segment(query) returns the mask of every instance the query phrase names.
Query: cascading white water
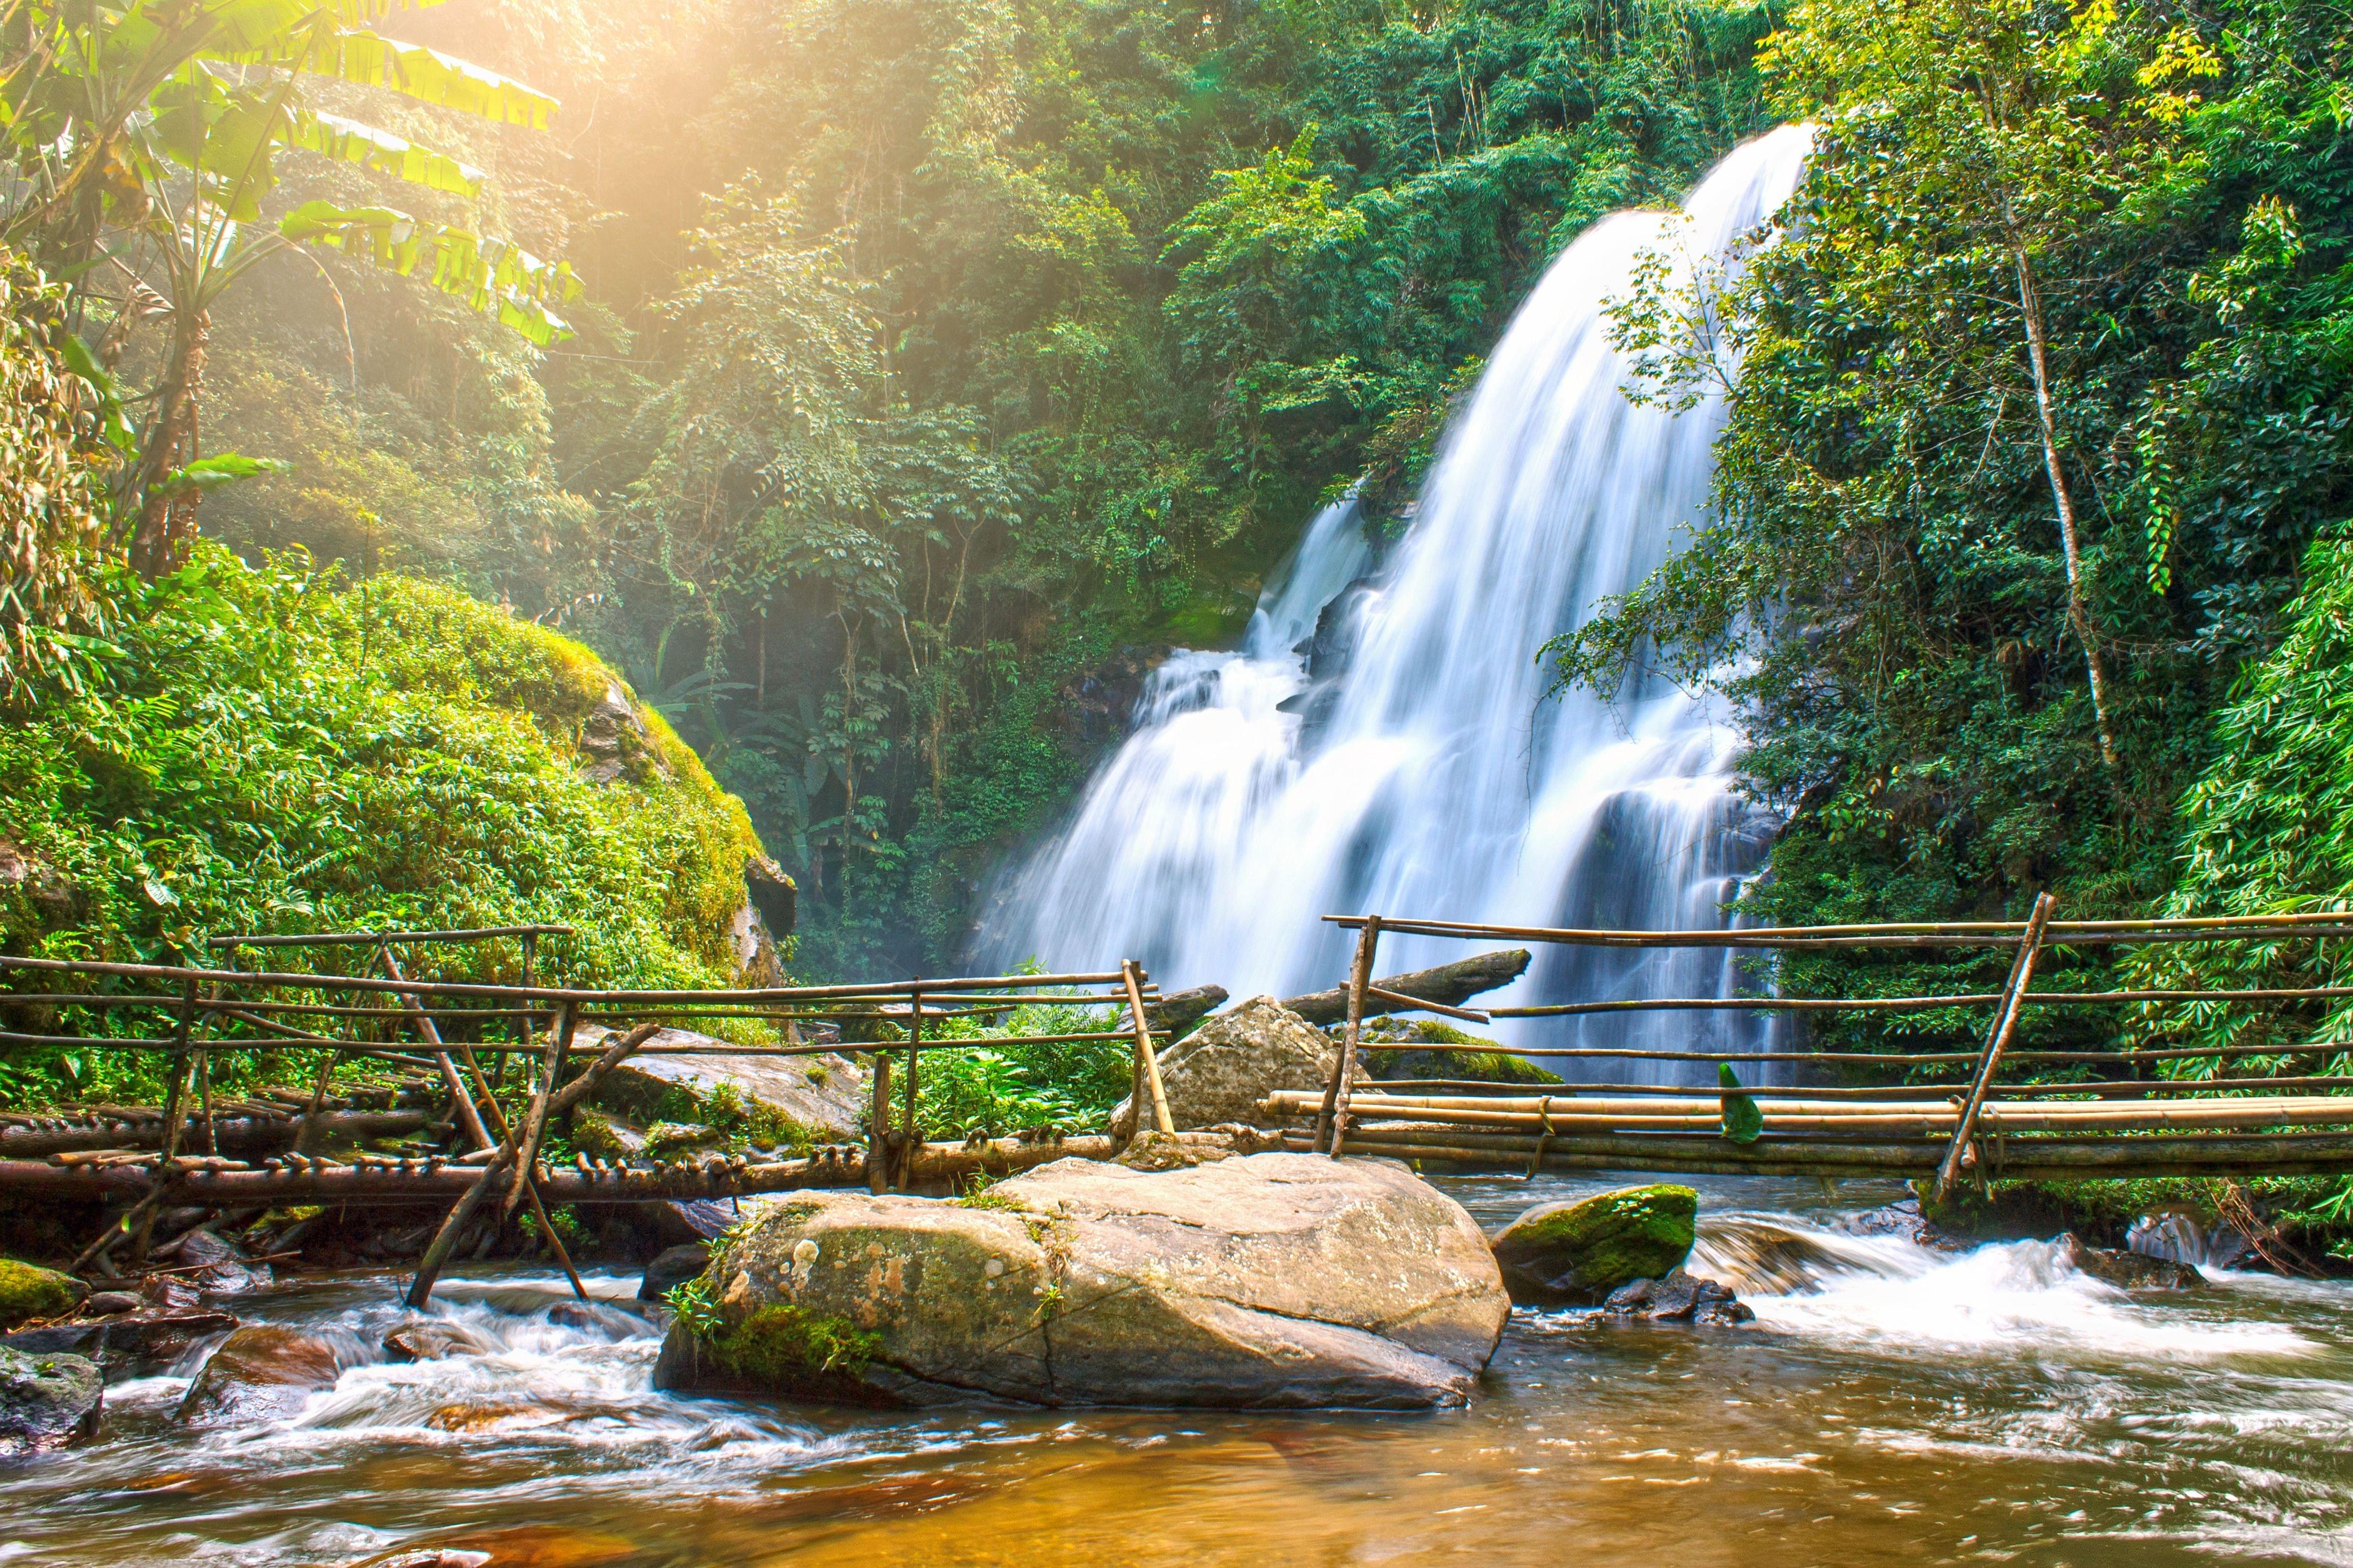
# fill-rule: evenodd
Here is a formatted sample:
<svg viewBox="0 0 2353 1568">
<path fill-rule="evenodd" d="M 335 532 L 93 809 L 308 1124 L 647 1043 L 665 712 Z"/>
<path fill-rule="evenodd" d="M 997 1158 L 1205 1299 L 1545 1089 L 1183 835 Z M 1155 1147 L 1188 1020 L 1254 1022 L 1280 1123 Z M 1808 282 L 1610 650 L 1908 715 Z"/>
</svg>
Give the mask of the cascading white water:
<svg viewBox="0 0 2353 1568">
<path fill-rule="evenodd" d="M 1321 513 L 1235 653 L 1176 652 L 1154 674 L 1137 708 L 1135 732 L 1093 779 L 1067 826 L 1010 876 L 978 939 L 985 959 L 1081 967 L 1138 956 L 1166 986 L 1215 981 L 1239 994 L 1294 993 L 1337 983 L 1347 939 L 1317 917 L 1354 910 L 1493 922 L 1650 928 L 1710 926 L 1761 857 L 1771 826 L 1729 788 L 1735 737 L 1707 702 L 1655 678 L 1638 678 L 1612 699 L 1581 691 L 1547 702 L 1536 649 L 1650 574 L 1706 505 L 1720 399 L 1679 413 L 1629 401 L 1606 310 L 1646 253 L 1727 258 L 1793 191 L 1811 135 L 1788 126 L 1739 146 L 1700 183 L 1680 215 L 1625 212 L 1593 226 L 1551 266 L 1514 318 L 1425 483 L 1416 521 L 1374 578 L 1350 584 L 1368 556 L 1351 506 Z M 1737 978 L 1726 953 L 1551 949 L 1514 991 L 1514 1000 L 1724 994 Z M 1764 1037 L 1756 1015 L 1626 1014 L 1546 1026 L 1542 1042 L 1732 1049 Z M 1463 945 L 1416 939 L 1383 944 L 1384 972 L 1463 955 Z"/>
</svg>

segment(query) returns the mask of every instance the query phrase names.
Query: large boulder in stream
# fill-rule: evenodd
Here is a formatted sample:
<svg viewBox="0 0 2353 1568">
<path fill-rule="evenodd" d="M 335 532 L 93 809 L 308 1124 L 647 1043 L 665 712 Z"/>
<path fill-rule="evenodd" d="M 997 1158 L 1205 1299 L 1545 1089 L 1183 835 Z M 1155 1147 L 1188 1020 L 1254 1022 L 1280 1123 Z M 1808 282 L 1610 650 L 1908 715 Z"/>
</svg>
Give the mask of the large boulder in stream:
<svg viewBox="0 0 2353 1568">
<path fill-rule="evenodd" d="M 1208 1019 L 1200 1027 L 1159 1053 L 1160 1070 L 1172 1120 L 1178 1130 L 1194 1130 L 1230 1122 L 1256 1124 L 1265 1120 L 1260 1103 L 1275 1089 L 1319 1089 L 1328 1082 L 1339 1047 L 1314 1026 L 1268 996 L 1257 996 Z M 1112 1112 L 1112 1131 L 1119 1137 L 1133 1134 L 1135 1109 L 1124 1100 Z"/>
<path fill-rule="evenodd" d="M 29 1355 L 0 1347 L 0 1456 L 63 1446 L 87 1436 L 95 1432 L 102 1402 L 103 1382 L 96 1363 L 70 1354 Z"/>
<path fill-rule="evenodd" d="M 1158 1172 L 1067 1158 L 953 1202 L 839 1191 L 797 1194 L 738 1237 L 714 1244 L 712 1262 L 671 1328 L 654 1376 L 657 1387 L 758 1392 L 883 1404 L 934 1404 L 982 1394 L 1041 1405 L 1422 1408 L 1461 1402 L 1495 1346 L 1510 1306 L 1482 1235 L 1461 1206 L 1393 1162 L 1267 1153 Z"/>
<path fill-rule="evenodd" d="M 1581 1200 L 1537 1205 L 1521 1214 L 1493 1238 L 1493 1254 L 1514 1302 L 1547 1306 L 1599 1304 L 1620 1287 L 1640 1279 L 1659 1279 L 1680 1268 L 1695 1240 L 1697 1192 L 1684 1185 L 1657 1184 L 1615 1190 Z"/>
<path fill-rule="evenodd" d="M 282 1327 L 262 1325 L 238 1328 L 216 1350 L 188 1388 L 177 1411 L 182 1419 L 202 1425 L 248 1425 L 286 1416 L 299 1409 L 312 1391 L 333 1386 L 343 1370 L 371 1359 L 352 1343 Z"/>
</svg>

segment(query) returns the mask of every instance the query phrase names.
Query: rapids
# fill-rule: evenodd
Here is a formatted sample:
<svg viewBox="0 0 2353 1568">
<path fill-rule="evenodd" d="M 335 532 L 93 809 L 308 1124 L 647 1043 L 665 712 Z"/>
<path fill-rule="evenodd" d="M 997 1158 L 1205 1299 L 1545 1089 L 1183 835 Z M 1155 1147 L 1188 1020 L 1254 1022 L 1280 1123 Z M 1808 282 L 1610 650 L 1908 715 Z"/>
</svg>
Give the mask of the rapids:
<svg viewBox="0 0 2353 1568">
<path fill-rule="evenodd" d="M 1731 790 L 1736 739 L 1723 711 L 1659 676 L 1636 677 L 1623 691 L 1546 699 L 1537 647 L 1653 571 L 1684 527 L 1704 520 L 1722 403 L 1714 395 L 1680 413 L 1627 399 L 1630 367 L 1610 343 L 1608 302 L 1629 290 L 1647 254 L 1688 269 L 1702 256 L 1730 267 L 1794 189 L 1811 132 L 1788 126 L 1741 145 L 1700 183 L 1680 214 L 1622 212 L 1592 226 L 1556 258 L 1516 312 L 1427 478 L 1410 529 L 1376 569 L 1351 505 L 1324 511 L 1267 591 L 1239 651 L 1178 650 L 1150 677 L 1129 740 L 1098 771 L 1063 828 L 1008 874 L 976 940 L 981 968 L 1034 957 L 1061 968 L 1140 957 L 1165 984 L 1292 994 L 1338 982 L 1346 940 L 1318 917 L 1364 910 L 1465 921 L 1656 928 L 1716 926 L 1741 878 L 1758 868 L 1772 824 Z M 1723 994 L 1737 979 L 1725 951 L 1642 953 L 1552 949 L 1514 992 L 1515 1000 Z M 1553 1023 L 1545 1043 L 1756 1049 L 1760 1015 L 1643 1015 Z M 1388 973 L 1463 955 L 1462 944 L 1404 939 L 1383 949 Z"/>
<path fill-rule="evenodd" d="M 290 1415 L 260 1426 L 190 1432 L 172 1415 L 192 1368 L 111 1389 L 102 1442 L 0 1468 L 0 1563 L 337 1565 L 426 1547 L 489 1553 L 491 1565 L 933 1564 L 1551 1562 L 1629 1557 L 1691 1563 L 2353 1562 L 2353 1289 L 2224 1274 L 2207 1291 L 2124 1294 L 2064 1268 L 2049 1244 L 2027 1240 L 1951 1256 L 1838 1230 L 1837 1215 L 1897 1196 L 1901 1189 L 1704 1178 L 1699 1268 L 1736 1284 L 1759 1318 L 1740 1330 L 1612 1325 L 1588 1312 L 1515 1312 L 1482 1392 L 1467 1410 L 1416 1416 L 969 1409 L 897 1414 L 659 1394 L 649 1384 L 659 1331 L 632 1309 L 633 1278 L 591 1277 L 606 1304 L 582 1311 L 553 1275 L 498 1272 L 453 1281 L 443 1311 L 497 1347 L 484 1357 L 353 1367 Z M 399 1316 L 387 1276 L 302 1279 L 234 1302 L 250 1319 L 322 1329 L 373 1345 Z M 1599 1180 L 1437 1177 L 1490 1226 L 1531 1203 L 1597 1189 Z"/>
</svg>

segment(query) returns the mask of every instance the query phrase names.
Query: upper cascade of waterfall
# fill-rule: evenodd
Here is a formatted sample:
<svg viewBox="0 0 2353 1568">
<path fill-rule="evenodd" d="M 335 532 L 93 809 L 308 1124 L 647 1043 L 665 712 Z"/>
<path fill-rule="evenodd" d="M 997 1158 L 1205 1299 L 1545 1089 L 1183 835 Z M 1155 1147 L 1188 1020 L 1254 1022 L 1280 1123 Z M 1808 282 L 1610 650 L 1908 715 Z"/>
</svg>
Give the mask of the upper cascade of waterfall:
<svg viewBox="0 0 2353 1568">
<path fill-rule="evenodd" d="M 1147 682 L 1129 740 L 1099 769 L 1065 826 L 1009 874 L 977 940 L 986 963 L 1036 957 L 1060 968 L 1139 957 L 1163 983 L 1287 994 L 1336 983 L 1347 942 L 1320 916 L 1361 911 L 1508 923 L 1663 928 L 1719 925 L 1740 880 L 1759 866 L 1771 825 L 1731 790 L 1736 737 L 1706 701 L 1658 679 L 1547 701 L 1536 649 L 1650 574 L 1707 505 L 1720 398 L 1678 412 L 1630 400 L 1606 310 L 1650 253 L 1685 271 L 1702 256 L 1728 263 L 1795 189 L 1811 130 L 1792 125 L 1743 143 L 1708 173 L 1679 213 L 1624 212 L 1594 224 L 1553 262 L 1514 317 L 1424 483 L 1414 524 L 1376 572 L 1352 502 L 1325 509 L 1263 595 L 1240 650 L 1176 652 Z M 1514 988 L 1514 1000 L 1725 994 L 1738 978 L 1727 953 L 1551 950 Z M 1603 1025 L 1612 1044 L 1673 1043 L 1686 1049 L 1757 1043 L 1761 1024 L 1735 1014 L 1633 1015 Z M 1463 945 L 1418 938 L 1383 946 L 1384 973 L 1465 954 Z M 1547 1028 L 1544 1043 L 1579 1044 L 1572 1023 Z"/>
</svg>

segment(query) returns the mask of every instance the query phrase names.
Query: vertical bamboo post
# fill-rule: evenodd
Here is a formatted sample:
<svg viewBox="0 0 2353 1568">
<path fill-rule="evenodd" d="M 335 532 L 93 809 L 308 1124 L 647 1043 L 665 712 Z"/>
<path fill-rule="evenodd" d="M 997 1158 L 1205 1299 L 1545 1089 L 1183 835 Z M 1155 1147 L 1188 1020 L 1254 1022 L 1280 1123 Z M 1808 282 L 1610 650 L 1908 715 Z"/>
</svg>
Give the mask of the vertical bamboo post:
<svg viewBox="0 0 2353 1568">
<path fill-rule="evenodd" d="M 494 1142 L 460 1077 L 426 1007 L 411 993 L 398 993 L 403 1007 L 410 1014 L 421 1039 L 427 1045 L 447 1092 L 450 1095 L 452 1110 L 476 1150 L 491 1148 Z M 388 976 L 397 982 L 406 978 L 387 944 L 381 952 L 381 962 Z"/>
<path fill-rule="evenodd" d="M 902 1188 L 912 1185 L 913 1169 L 921 1141 L 917 1121 L 918 1081 L 918 1060 L 923 1033 L 923 1009 L 921 991 L 911 985 L 911 1000 L 903 1093 L 903 1134 L 900 1155 L 901 1174 L 899 1184 Z"/>
<path fill-rule="evenodd" d="M 1346 1025 L 1320 1116 L 1316 1148 L 1335 1159 L 1340 1155 L 1348 1115 L 1348 1105 L 1353 1088 L 1355 1059 L 1361 1030 L 1366 990 L 1370 985 L 1380 927 L 1380 916 L 1368 915 L 1362 929 L 1348 984 Z"/>
<path fill-rule="evenodd" d="M 171 1078 L 166 1095 L 164 1141 L 157 1169 L 156 1194 L 160 1194 L 171 1179 L 182 1139 L 186 1098 L 196 1069 L 189 1053 L 198 994 L 197 983 L 192 979 L 185 983 L 174 1031 Z M 160 1197 L 142 1205 L 142 1211 L 132 1237 L 132 1257 L 134 1262 L 145 1259 Z"/>
<path fill-rule="evenodd" d="M 1154 1126 L 1160 1132 L 1173 1134 L 1175 1131 L 1145 1008 L 1143 994 L 1144 972 L 1135 960 L 1124 960 L 1122 973 L 1134 1037 L 1136 1062 L 1135 1076 L 1141 1090 L 1131 1100 L 1133 1125 L 1141 1130 L 1144 1107 L 1143 1090 L 1147 1090 Z"/>
<path fill-rule="evenodd" d="M 891 1162 L 892 1060 L 884 1049 L 873 1053 L 867 1166 L 868 1185 L 871 1193 L 879 1196 L 890 1189 Z"/>
<path fill-rule="evenodd" d="M 1934 1199 L 1944 1200 L 1957 1183 L 1966 1160 L 1975 1122 L 2014 1029 L 2032 973 L 2054 899 L 2047 892 L 2039 894 L 2028 920 L 2013 965 L 1989 1029 L 1986 1047 L 1958 1117 L 1951 1142 L 1938 1169 Z"/>
<path fill-rule="evenodd" d="M 508 1146 L 513 1156 L 514 1169 L 503 1208 L 510 1215 L 530 1189 L 533 1168 L 544 1137 L 550 1104 L 561 1084 L 564 1064 L 575 1029 L 577 1009 L 569 999 L 559 1001 L 551 1043 L 543 1059 L 543 1080 L 539 1084 L 519 1132 L 520 1143 L 511 1140 Z"/>
</svg>

